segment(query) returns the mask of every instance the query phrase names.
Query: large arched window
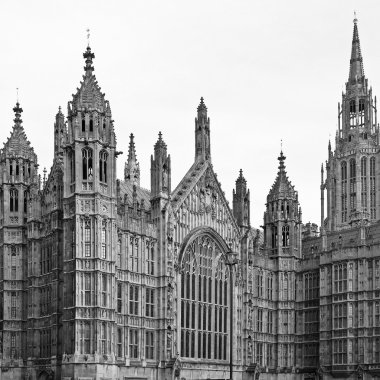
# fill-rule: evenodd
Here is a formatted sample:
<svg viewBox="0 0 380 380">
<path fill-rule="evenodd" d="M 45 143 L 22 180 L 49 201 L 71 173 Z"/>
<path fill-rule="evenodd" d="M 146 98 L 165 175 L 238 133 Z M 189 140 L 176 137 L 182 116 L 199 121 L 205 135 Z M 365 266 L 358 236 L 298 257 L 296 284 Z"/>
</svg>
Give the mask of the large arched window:
<svg viewBox="0 0 380 380">
<path fill-rule="evenodd" d="M 342 212 L 341 217 L 342 223 L 346 222 L 347 220 L 347 164 L 344 160 L 341 164 L 341 208 Z"/>
<path fill-rule="evenodd" d="M 350 128 L 352 128 L 356 126 L 356 107 L 355 100 L 351 100 L 349 104 L 350 111 L 349 115 L 350 119 Z"/>
<path fill-rule="evenodd" d="M 108 183 L 107 182 L 107 163 L 108 155 L 106 151 L 101 151 L 99 154 L 99 178 L 100 182 Z"/>
<path fill-rule="evenodd" d="M 361 160 L 361 206 L 364 212 L 365 211 L 367 210 L 367 157 L 362 157 Z"/>
<path fill-rule="evenodd" d="M 93 164 L 92 151 L 90 148 L 86 148 L 82 150 L 82 160 L 83 166 L 82 164 L 83 170 L 83 179 L 86 180 L 92 180 L 93 176 Z"/>
<path fill-rule="evenodd" d="M 376 186 L 375 165 L 375 157 L 371 157 L 370 162 L 370 209 L 371 219 L 376 219 Z"/>
<path fill-rule="evenodd" d="M 184 252 L 182 263 L 183 263 L 184 271 L 181 278 L 181 356 L 192 358 L 227 360 L 227 300 L 227 270 L 223 260 L 222 253 L 217 243 L 210 236 L 202 235 L 196 238 L 189 244 Z"/>
<path fill-rule="evenodd" d="M 18 193 L 17 189 L 13 188 L 10 191 L 10 211 L 13 212 L 17 212 L 18 210 Z"/>
<path fill-rule="evenodd" d="M 351 159 L 350 162 L 350 210 L 351 212 L 356 210 L 356 163 L 355 159 Z"/>
</svg>

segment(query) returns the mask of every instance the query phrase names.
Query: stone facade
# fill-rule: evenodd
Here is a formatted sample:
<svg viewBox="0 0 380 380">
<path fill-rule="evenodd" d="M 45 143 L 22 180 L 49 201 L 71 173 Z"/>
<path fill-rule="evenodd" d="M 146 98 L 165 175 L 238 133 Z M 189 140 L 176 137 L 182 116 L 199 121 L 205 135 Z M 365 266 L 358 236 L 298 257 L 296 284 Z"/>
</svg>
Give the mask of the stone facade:
<svg viewBox="0 0 380 380">
<path fill-rule="evenodd" d="M 27 139 L 22 123 L 20 104 L 16 104 L 13 130 L 0 155 L 0 379 L 63 379 L 67 380 L 134 379 L 229 379 L 230 335 L 230 284 L 233 292 L 233 367 L 235 379 L 288 379 L 371 378 L 380 377 L 380 190 L 379 129 L 376 118 L 376 104 L 364 73 L 357 24 L 355 19 L 349 78 L 339 111 L 339 124 L 334 152 L 329 142 L 328 159 L 321 172 L 321 228 L 309 223 L 304 226 L 297 192 L 287 177 L 284 153 L 280 152 L 278 173 L 267 198 L 262 231 L 250 226 L 250 194 L 241 170 L 236 181 L 231 210 L 211 162 L 210 120 L 203 97 L 198 107 L 195 122 L 195 158 L 193 164 L 174 190 L 171 183 L 171 157 L 160 132 L 151 159 L 151 190 L 140 187 L 140 171 L 134 139 L 131 134 L 123 181 L 116 178 L 116 162 L 119 155 L 110 105 L 101 91 L 93 72 L 94 55 L 88 45 L 85 54 L 85 73 L 79 88 L 68 105 L 66 118 L 60 108 L 54 123 L 54 156 L 52 169 L 39 177 L 37 157 Z M 231 251 L 237 254 L 237 264 L 228 267 L 225 260 Z M 231 285 L 229 268 L 233 269 Z"/>
</svg>

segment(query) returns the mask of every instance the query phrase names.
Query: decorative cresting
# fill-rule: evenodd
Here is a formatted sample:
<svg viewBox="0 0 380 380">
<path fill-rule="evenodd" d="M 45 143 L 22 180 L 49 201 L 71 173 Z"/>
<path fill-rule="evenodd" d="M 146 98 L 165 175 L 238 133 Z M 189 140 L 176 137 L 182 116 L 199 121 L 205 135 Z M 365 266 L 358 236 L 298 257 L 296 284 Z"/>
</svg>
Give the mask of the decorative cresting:
<svg viewBox="0 0 380 380">
<path fill-rule="evenodd" d="M 181 272 L 181 304 L 180 321 L 181 333 L 180 356 L 185 358 L 223 360 L 227 359 L 228 293 L 228 270 L 224 263 L 224 254 L 230 250 L 223 239 L 212 228 L 197 228 L 183 245 L 183 249 L 180 254 Z"/>
</svg>

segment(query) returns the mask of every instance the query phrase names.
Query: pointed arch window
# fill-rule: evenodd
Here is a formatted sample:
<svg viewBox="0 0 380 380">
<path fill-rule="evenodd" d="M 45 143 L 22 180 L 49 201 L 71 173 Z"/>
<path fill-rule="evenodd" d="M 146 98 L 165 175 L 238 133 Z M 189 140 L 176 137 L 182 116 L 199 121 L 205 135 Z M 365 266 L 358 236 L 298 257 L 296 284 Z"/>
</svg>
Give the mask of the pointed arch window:
<svg viewBox="0 0 380 380">
<path fill-rule="evenodd" d="M 101 151 L 99 154 L 99 176 L 100 182 L 108 183 L 107 182 L 107 163 L 108 155 L 106 151 Z"/>
<path fill-rule="evenodd" d="M 272 248 L 277 248 L 278 237 L 277 236 L 277 228 L 276 226 L 272 226 Z"/>
<path fill-rule="evenodd" d="M 350 161 L 350 210 L 351 212 L 356 210 L 356 163 L 355 159 L 352 158 Z"/>
<path fill-rule="evenodd" d="M 70 174 L 70 183 L 76 182 L 75 181 L 75 152 L 76 151 L 72 150 L 69 152 L 69 156 Z"/>
<path fill-rule="evenodd" d="M 371 219 L 376 219 L 376 180 L 375 171 L 376 167 L 375 166 L 375 157 L 371 157 L 370 162 L 370 213 Z"/>
<path fill-rule="evenodd" d="M 82 151 L 82 170 L 83 180 L 92 180 L 93 178 L 93 158 L 92 149 L 88 148 L 84 148 Z"/>
<path fill-rule="evenodd" d="M 10 191 L 10 211 L 13 212 L 18 212 L 18 190 L 14 188 L 13 187 Z"/>
<path fill-rule="evenodd" d="M 349 112 L 350 122 L 350 128 L 354 128 L 356 125 L 356 105 L 355 100 L 351 100 L 349 104 L 350 114 Z"/>
<path fill-rule="evenodd" d="M 367 210 L 367 157 L 362 157 L 361 160 L 361 206 L 364 212 L 365 211 Z"/>
<path fill-rule="evenodd" d="M 19 176 L 20 172 L 19 167 L 19 163 L 20 162 L 16 161 L 16 176 Z"/>
<path fill-rule="evenodd" d="M 288 247 L 289 245 L 289 225 L 286 225 L 282 227 L 282 246 L 284 247 Z"/>
<path fill-rule="evenodd" d="M 9 163 L 9 173 L 12 177 L 13 173 L 13 160 L 10 160 Z"/>
<path fill-rule="evenodd" d="M 359 102 L 359 111 L 358 109 L 359 125 L 360 127 L 364 127 L 365 123 L 365 104 L 364 99 L 360 99 Z"/>
<path fill-rule="evenodd" d="M 219 249 L 213 239 L 207 236 L 201 235 L 194 239 L 185 250 L 182 262 L 184 268 L 184 272 L 181 277 L 181 356 L 193 358 L 226 360 L 227 334 L 227 282 L 228 274 Z"/>
<path fill-rule="evenodd" d="M 82 121 L 82 132 L 85 132 L 85 118 L 83 118 Z"/>
<path fill-rule="evenodd" d="M 28 191 L 24 191 L 24 197 L 23 201 L 24 205 L 23 204 L 24 208 L 23 206 L 24 210 L 23 209 L 24 213 L 27 213 L 27 208 L 28 198 L 29 196 Z"/>
<path fill-rule="evenodd" d="M 348 162 L 344 161 L 341 164 L 341 213 L 341 217 L 342 223 L 346 222 L 347 220 L 347 163 Z"/>
</svg>

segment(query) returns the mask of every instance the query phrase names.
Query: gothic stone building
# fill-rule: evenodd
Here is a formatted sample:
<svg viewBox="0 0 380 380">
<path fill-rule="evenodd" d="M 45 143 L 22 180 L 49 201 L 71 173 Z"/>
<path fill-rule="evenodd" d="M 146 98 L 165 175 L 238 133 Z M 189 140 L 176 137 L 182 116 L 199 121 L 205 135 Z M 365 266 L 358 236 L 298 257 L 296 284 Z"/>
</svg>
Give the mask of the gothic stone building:
<svg viewBox="0 0 380 380">
<path fill-rule="evenodd" d="M 63 379 L 67 380 L 134 379 L 229 379 L 229 343 L 232 338 L 234 379 L 281 379 L 380 378 L 380 159 L 379 128 L 376 118 L 376 104 L 364 73 L 357 24 L 355 19 L 349 77 L 339 110 L 339 123 L 334 152 L 329 143 L 327 163 L 322 166 L 321 195 L 321 228 L 311 224 L 303 225 L 298 194 L 286 175 L 284 154 L 280 153 L 278 174 L 267 198 L 262 231 L 250 226 L 250 194 L 241 170 L 236 183 L 231 210 L 211 163 L 210 121 L 203 98 L 198 106 L 195 122 L 195 161 L 174 190 L 171 181 L 171 157 L 160 133 L 151 160 L 151 190 L 142 188 L 133 135 L 130 139 L 123 180 L 116 179 L 116 162 L 119 155 L 110 105 L 101 91 L 93 72 L 94 55 L 88 46 L 84 54 L 85 72 L 79 89 L 68 104 L 66 117 L 59 109 L 54 124 L 54 161 L 50 172 L 39 177 L 37 157 L 26 136 L 21 118 L 22 109 L 16 104 L 13 130 L 0 155 L 0 379 Z M 237 264 L 233 267 L 233 336 L 229 334 L 229 267 L 225 264 L 226 253 L 237 252 Z"/>
</svg>

